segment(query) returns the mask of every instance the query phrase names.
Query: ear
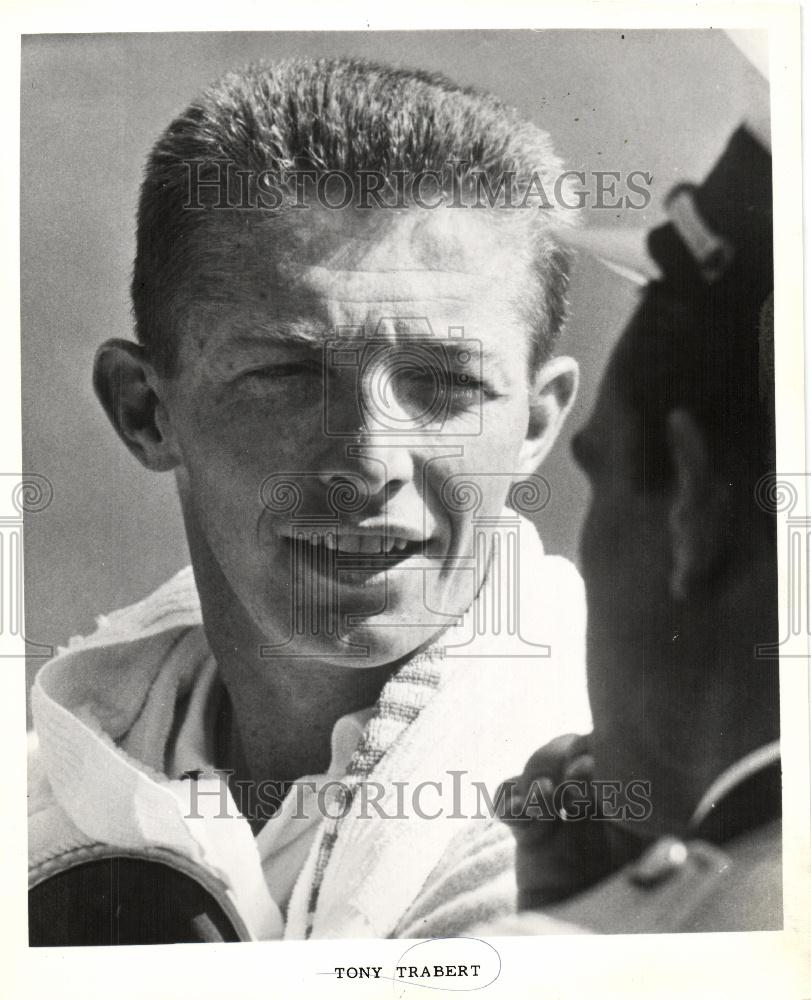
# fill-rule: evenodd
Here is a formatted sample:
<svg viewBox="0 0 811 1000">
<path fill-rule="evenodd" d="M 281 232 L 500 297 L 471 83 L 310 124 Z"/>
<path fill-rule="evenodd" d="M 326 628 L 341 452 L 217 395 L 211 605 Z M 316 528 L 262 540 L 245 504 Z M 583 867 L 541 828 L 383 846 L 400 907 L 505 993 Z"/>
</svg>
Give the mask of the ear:
<svg viewBox="0 0 811 1000">
<path fill-rule="evenodd" d="M 576 361 L 571 357 L 561 356 L 551 360 L 541 367 L 535 376 L 530 391 L 529 421 L 526 436 L 519 453 L 519 470 L 521 475 L 531 475 L 547 456 L 558 435 L 574 401 L 579 383 L 579 369 Z"/>
<path fill-rule="evenodd" d="M 175 442 L 166 408 L 157 391 L 159 380 L 144 348 L 137 344 L 122 340 L 108 340 L 98 350 L 94 360 L 93 381 L 95 392 L 116 432 L 135 457 L 147 468 L 154 471 L 167 471 L 180 464 L 180 454 Z"/>
<path fill-rule="evenodd" d="M 667 420 L 667 440 L 671 464 L 674 471 L 674 485 L 668 516 L 672 561 L 670 584 L 672 596 L 682 601 L 701 588 L 716 566 L 726 545 L 728 514 L 726 493 L 719 485 L 713 468 L 705 436 L 692 416 L 683 408 L 670 413 Z"/>
</svg>

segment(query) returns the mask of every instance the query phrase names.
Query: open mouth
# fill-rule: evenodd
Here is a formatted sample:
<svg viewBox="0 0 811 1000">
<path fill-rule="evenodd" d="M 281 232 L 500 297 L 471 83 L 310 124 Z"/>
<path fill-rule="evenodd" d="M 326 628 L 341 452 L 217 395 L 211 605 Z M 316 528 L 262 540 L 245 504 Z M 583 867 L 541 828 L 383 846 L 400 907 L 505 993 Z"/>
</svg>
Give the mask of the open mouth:
<svg viewBox="0 0 811 1000">
<path fill-rule="evenodd" d="M 425 540 L 415 541 L 396 536 L 334 532 L 319 533 L 315 532 L 302 532 L 287 538 L 289 544 L 305 558 L 310 557 L 321 567 L 331 566 L 378 571 L 396 566 L 412 556 L 424 553 Z"/>
</svg>

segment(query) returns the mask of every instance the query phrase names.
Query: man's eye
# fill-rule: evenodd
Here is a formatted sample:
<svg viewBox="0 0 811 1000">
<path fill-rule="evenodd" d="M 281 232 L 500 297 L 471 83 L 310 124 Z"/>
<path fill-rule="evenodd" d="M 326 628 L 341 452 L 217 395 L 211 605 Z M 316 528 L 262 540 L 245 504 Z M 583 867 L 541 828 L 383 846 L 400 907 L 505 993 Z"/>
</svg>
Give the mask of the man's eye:
<svg viewBox="0 0 811 1000">
<path fill-rule="evenodd" d="M 462 400 L 466 398 L 474 399 L 495 399 L 500 398 L 502 394 L 496 390 L 492 384 L 476 377 L 468 372 L 451 372 L 448 387 L 455 398 Z"/>
<path fill-rule="evenodd" d="M 423 411 L 438 405 L 450 408 L 455 411 L 462 411 L 481 399 L 481 390 L 469 380 L 463 380 L 453 372 L 437 370 L 433 372 L 414 373 L 410 377 L 400 380 L 398 392 L 404 402 L 408 402 Z"/>
<path fill-rule="evenodd" d="M 412 374 L 406 381 L 413 385 L 436 390 L 448 395 L 483 394 L 489 394 L 493 391 L 486 383 L 467 372 L 448 369 L 437 369 L 430 372 L 425 371 Z"/>
</svg>

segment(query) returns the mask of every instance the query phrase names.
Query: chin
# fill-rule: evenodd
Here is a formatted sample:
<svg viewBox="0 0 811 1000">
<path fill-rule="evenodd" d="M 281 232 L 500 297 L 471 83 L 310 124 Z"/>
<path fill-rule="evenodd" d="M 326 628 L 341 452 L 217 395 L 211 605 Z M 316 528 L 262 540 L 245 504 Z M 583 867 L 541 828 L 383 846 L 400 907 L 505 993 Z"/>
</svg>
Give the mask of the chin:
<svg viewBox="0 0 811 1000">
<path fill-rule="evenodd" d="M 339 642 L 332 645 L 333 655 L 340 652 L 345 655 L 335 657 L 336 664 L 356 668 L 378 667 L 405 659 L 430 641 L 436 633 L 436 629 L 421 629 L 399 625 L 387 625 L 371 621 L 354 625 L 342 636 L 343 643 Z"/>
<path fill-rule="evenodd" d="M 284 660 L 316 661 L 322 664 L 330 664 L 338 668 L 365 669 L 379 667 L 403 659 L 429 640 L 437 630 L 422 630 L 395 625 L 388 626 L 371 618 L 340 629 L 335 634 L 307 635 L 296 635 L 286 641 L 268 642 L 262 646 L 261 658 L 269 662 L 275 659 Z M 277 625 L 271 629 L 265 630 L 265 634 L 278 635 L 279 630 Z"/>
</svg>

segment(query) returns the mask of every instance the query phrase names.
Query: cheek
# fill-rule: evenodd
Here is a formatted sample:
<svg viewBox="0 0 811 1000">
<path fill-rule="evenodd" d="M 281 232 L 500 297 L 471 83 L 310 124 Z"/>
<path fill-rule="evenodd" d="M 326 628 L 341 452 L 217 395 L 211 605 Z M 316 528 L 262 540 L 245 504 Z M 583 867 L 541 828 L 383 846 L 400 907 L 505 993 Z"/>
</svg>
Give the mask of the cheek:
<svg viewBox="0 0 811 1000">
<path fill-rule="evenodd" d="M 227 405 L 198 406 L 192 416 L 180 425 L 179 435 L 184 461 L 207 475 L 209 467 L 224 475 L 246 479 L 266 475 L 271 471 L 288 469 L 297 470 L 308 464 L 322 436 L 322 411 L 320 406 L 306 407 L 281 406 L 258 400 L 251 400 Z"/>
<path fill-rule="evenodd" d="M 466 463 L 471 467 L 476 466 L 484 472 L 497 470 L 517 474 L 518 456 L 527 434 L 529 422 L 529 410 L 525 397 L 516 396 L 490 402 L 483 407 L 480 432 L 463 439 Z"/>
<path fill-rule="evenodd" d="M 473 555 L 471 547 L 477 528 L 488 531 L 495 529 L 494 519 L 498 519 L 505 505 L 515 478 L 515 464 L 507 459 L 504 448 L 498 451 L 500 463 L 490 459 L 487 449 L 468 448 L 458 461 L 447 461 L 430 467 L 426 479 L 426 501 L 438 523 L 447 525 L 455 544 L 460 545 L 466 555 Z"/>
<path fill-rule="evenodd" d="M 483 515 L 496 516 L 504 506 L 513 482 L 520 478 L 518 459 L 526 423 L 520 404 L 486 407 L 480 433 L 447 440 L 447 450 L 458 452 L 454 457 L 430 463 L 426 470 L 426 480 L 429 492 L 449 519 L 461 526 Z"/>
<path fill-rule="evenodd" d="M 182 440 L 183 464 L 179 481 L 184 498 L 184 505 L 216 549 L 240 546 L 241 540 L 251 545 L 255 544 L 260 523 L 267 515 L 265 483 L 272 472 L 294 470 L 295 450 L 285 448 L 283 440 L 277 435 L 265 434 L 255 427 L 241 427 L 230 422 L 205 421 L 187 426 Z"/>
</svg>

